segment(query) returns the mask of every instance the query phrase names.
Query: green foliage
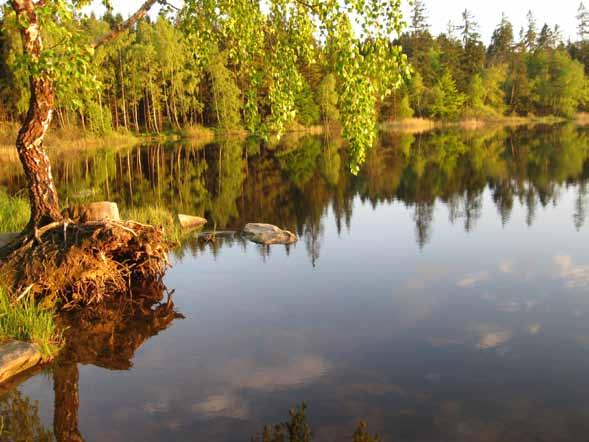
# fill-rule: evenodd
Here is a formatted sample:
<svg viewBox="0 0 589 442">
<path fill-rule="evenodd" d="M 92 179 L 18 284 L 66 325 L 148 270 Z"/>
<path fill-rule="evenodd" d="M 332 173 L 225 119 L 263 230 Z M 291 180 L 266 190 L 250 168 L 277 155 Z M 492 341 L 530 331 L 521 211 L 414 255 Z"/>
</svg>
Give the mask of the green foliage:
<svg viewBox="0 0 589 442">
<path fill-rule="evenodd" d="M 587 102 L 589 89 L 589 84 L 585 75 L 583 66 L 578 62 L 571 59 L 565 52 L 557 51 L 541 51 L 529 60 L 529 69 L 533 84 L 533 90 L 535 97 L 537 113 L 543 115 L 558 115 L 568 117 L 573 116 L 579 107 Z"/>
<path fill-rule="evenodd" d="M 465 98 L 458 90 L 450 72 L 446 72 L 432 91 L 433 98 L 431 108 L 431 112 L 433 116 L 444 120 L 449 120 L 458 118 L 460 116 Z"/>
<path fill-rule="evenodd" d="M 252 437 L 251 442 L 312 442 L 312 435 L 310 427 L 307 421 L 307 407 L 304 403 L 300 406 L 289 411 L 291 421 L 276 425 L 267 425 L 262 435 L 257 437 Z M 368 433 L 366 422 L 360 422 L 357 427 L 352 437 L 352 442 L 381 442 L 377 436 L 373 436 Z"/>
<path fill-rule="evenodd" d="M 407 87 L 411 105 L 417 115 L 449 120 L 461 117 L 496 118 L 506 114 L 572 117 L 578 110 L 587 110 L 587 83 L 586 74 L 589 70 L 589 47 L 584 40 L 564 46 L 559 28 L 546 25 L 539 31 L 534 17 L 531 11 L 527 17 L 528 23 L 518 42 L 514 37 L 513 27 L 509 20 L 503 15 L 492 36 L 490 44 L 486 50 L 480 39 L 477 22 L 469 11 L 465 10 L 462 15 L 462 22 L 458 28 L 461 36 L 460 40 L 449 33 L 433 38 L 427 30 L 403 35 L 400 40 L 416 72 Z M 578 20 L 582 21 L 588 15 L 582 6 L 579 11 Z"/>
<path fill-rule="evenodd" d="M 220 53 L 212 57 L 207 69 L 211 78 L 212 88 L 212 108 L 219 128 L 224 131 L 236 131 L 242 129 L 241 120 L 241 112 L 242 106 L 241 93 L 237 85 L 232 73 L 226 66 L 226 54 Z"/>
<path fill-rule="evenodd" d="M 176 217 L 173 212 L 163 207 L 152 205 L 145 205 L 141 207 L 127 208 L 121 209 L 121 215 L 122 219 L 127 219 L 136 221 L 144 224 L 161 227 L 165 230 L 166 236 L 170 240 L 178 242 L 182 239 L 184 233 Z"/>
<path fill-rule="evenodd" d="M 304 137 L 296 147 L 284 152 L 278 154 L 279 163 L 281 168 L 295 185 L 302 189 L 307 182 L 311 179 L 317 167 L 317 163 L 321 154 L 321 140 L 315 137 Z"/>
<path fill-rule="evenodd" d="M 469 116 L 486 118 L 493 117 L 497 117 L 503 114 L 504 110 L 504 94 L 503 87 L 506 77 L 506 71 L 505 66 L 499 65 L 487 69 L 481 74 L 477 74 L 473 75 L 466 97 L 467 113 Z"/>
<path fill-rule="evenodd" d="M 311 442 L 311 432 L 307 420 L 306 412 L 307 408 L 305 404 L 300 405 L 302 406 L 290 410 L 290 421 L 280 424 L 272 426 L 269 425 L 265 427 L 262 437 L 253 437 L 251 442 Z"/>
<path fill-rule="evenodd" d="M 413 109 L 411 107 L 408 95 L 403 95 L 400 101 L 399 100 L 399 105 L 396 114 L 398 119 L 404 119 L 413 117 L 414 113 Z"/>
<path fill-rule="evenodd" d="M 312 126 L 320 122 L 321 116 L 320 108 L 315 101 L 313 93 L 309 85 L 306 81 L 304 81 L 300 92 L 295 99 L 295 104 L 297 112 L 297 120 L 304 126 Z"/>
<path fill-rule="evenodd" d="M 54 320 L 54 310 L 40 306 L 37 302 L 31 295 L 24 294 L 15 299 L 9 295 L 5 289 L 0 289 L 0 339 L 5 340 L 15 340 L 36 343 L 46 359 L 49 359 L 56 355 L 60 345 L 61 339 L 61 335 L 57 330 Z"/>
<path fill-rule="evenodd" d="M 401 120 L 413 117 L 414 111 L 411 106 L 410 98 L 406 90 L 401 90 L 403 91 L 396 92 L 383 103 L 381 104 L 380 111 L 380 119 L 384 121 L 393 120 Z"/>
<path fill-rule="evenodd" d="M 587 81 L 579 66 L 589 73 L 589 45 L 586 41 L 588 13 L 583 6 L 578 12 L 580 41 L 563 45 L 558 27 L 538 26 L 531 12 L 520 39 L 515 38 L 512 23 L 503 15 L 487 49 L 481 40 L 476 17 L 466 9 L 456 30 L 435 37 L 430 34 L 425 1 L 415 0 L 410 13 L 410 32 L 405 33 L 400 0 L 308 0 L 186 0 L 180 9 L 168 8 L 155 20 L 143 19 L 116 40 L 94 51 L 90 44 L 122 24 L 124 18 L 108 13 L 101 18 L 79 14 L 80 1 L 44 2 L 39 6 L 45 49 L 36 61 L 22 55 L 18 23 L 9 5 L 3 7 L 0 37 L 0 119 L 21 117 L 28 104 L 27 75 L 46 75 L 54 79 L 58 93 L 56 119 L 62 127 L 81 125 L 98 134 L 108 134 L 111 128 L 153 132 L 178 131 L 190 126 L 215 125 L 224 132 L 243 128 L 268 140 L 269 134 L 282 133 L 295 119 L 304 125 L 339 122 L 349 147 L 348 159 L 351 170 L 357 173 L 370 147 L 375 143 L 378 118 L 406 118 L 413 115 L 451 120 L 466 116 L 494 118 L 507 114 L 572 116 L 577 111 L 587 109 Z"/>
<path fill-rule="evenodd" d="M 55 442 L 55 438 L 52 430 L 44 426 L 39 415 L 39 404 L 24 396 L 18 388 L 13 388 L 0 398 L 0 437 L 4 440 L 14 442 Z"/>
<path fill-rule="evenodd" d="M 369 434 L 367 430 L 367 426 L 365 422 L 360 422 L 353 436 L 353 442 L 378 442 L 381 440 L 377 436 L 373 436 Z"/>
<path fill-rule="evenodd" d="M 321 81 L 317 89 L 317 101 L 319 105 L 322 123 L 329 124 L 339 121 L 339 116 L 337 86 L 337 80 L 335 75 L 329 72 Z"/>
<path fill-rule="evenodd" d="M 161 17 L 152 25 L 143 21 L 133 31 L 135 41 L 123 39 L 96 57 L 90 44 L 109 30 L 92 18 L 82 21 L 76 11 L 86 2 L 72 1 L 40 2 L 35 6 L 47 44 L 39 57 L 20 54 L 14 68 L 33 76 L 43 76 L 55 82 L 60 104 L 66 109 L 96 114 L 96 106 L 83 106 L 97 97 L 102 110 L 99 76 L 104 85 L 115 92 L 113 102 L 108 104 L 116 113 L 115 127 L 121 119 L 127 129 L 133 120 L 138 130 L 140 111 L 144 126 L 157 133 L 162 130 L 164 112 L 168 121 L 179 127 L 182 114 L 196 122 L 181 104 L 195 106 L 196 87 L 201 74 L 207 67 L 213 80 L 212 93 L 220 127 L 235 128 L 240 107 L 234 97 L 244 96 L 243 114 L 246 128 L 253 133 L 267 134 L 273 132 L 280 134 L 297 115 L 307 125 L 318 118 L 302 67 L 317 64 L 317 48 L 324 41 L 329 42 L 325 59 L 331 62 L 331 71 L 336 75 L 340 98 L 339 105 L 343 134 L 350 146 L 351 170 L 356 172 L 375 139 L 377 125 L 376 102 L 393 93 L 409 75 L 409 68 L 400 46 L 391 43 L 400 33 L 404 26 L 401 13 L 401 0 L 364 0 L 322 1 L 275 0 L 268 2 L 245 0 L 187 0 L 173 17 L 183 34 L 180 39 L 172 21 Z M 224 88 L 225 98 L 216 84 L 230 85 L 229 71 L 221 68 L 231 68 L 237 87 Z M 190 58 L 193 62 L 192 77 L 181 74 Z M 118 27 L 121 21 L 118 17 L 108 16 L 109 29 Z M 222 62 L 216 60 L 217 47 L 228 57 Z M 188 85 L 188 100 L 182 100 L 183 83 Z M 106 67 L 109 75 L 97 75 L 99 67 Z"/>
<path fill-rule="evenodd" d="M 92 101 L 85 106 L 85 113 L 87 116 L 87 123 L 90 130 L 94 133 L 101 136 L 108 135 L 112 132 L 112 115 L 108 109 Z"/>
</svg>

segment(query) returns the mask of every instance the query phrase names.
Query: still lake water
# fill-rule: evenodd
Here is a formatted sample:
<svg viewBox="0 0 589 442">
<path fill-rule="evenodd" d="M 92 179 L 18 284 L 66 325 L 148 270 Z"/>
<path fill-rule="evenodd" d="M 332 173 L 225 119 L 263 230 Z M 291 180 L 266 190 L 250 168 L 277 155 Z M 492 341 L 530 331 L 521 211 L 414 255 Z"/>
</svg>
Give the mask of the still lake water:
<svg viewBox="0 0 589 442">
<path fill-rule="evenodd" d="M 296 231 L 301 237 L 297 246 L 264 248 L 231 236 L 210 244 L 191 238 L 177 251 L 165 281 L 181 319 L 164 304 L 162 314 L 148 312 L 122 325 L 114 321 L 88 327 L 55 366 L 30 378 L 0 399 L 0 413 L 23 424 L 23 440 L 42 440 L 49 432 L 61 441 L 75 440 L 78 434 L 88 441 L 247 441 L 267 424 L 286 420 L 289 409 L 305 401 L 316 441 L 348 441 L 359 419 L 385 441 L 587 441 L 589 433 L 589 246 L 585 218 L 589 196 L 589 130 L 568 127 L 502 130 L 477 133 L 439 132 L 423 135 L 383 135 L 381 145 L 371 151 L 357 178 L 347 173 L 345 152 L 338 141 L 306 137 L 277 147 L 231 141 L 204 147 L 182 145 L 152 146 L 94 154 L 82 159 L 57 158 L 55 171 L 61 190 L 70 200 L 110 198 L 124 206 L 161 205 L 177 211 L 206 215 L 221 230 L 237 230 L 247 222 L 270 222 Z M 6 170 L 0 182 L 14 190 L 22 185 L 22 179 Z"/>
</svg>

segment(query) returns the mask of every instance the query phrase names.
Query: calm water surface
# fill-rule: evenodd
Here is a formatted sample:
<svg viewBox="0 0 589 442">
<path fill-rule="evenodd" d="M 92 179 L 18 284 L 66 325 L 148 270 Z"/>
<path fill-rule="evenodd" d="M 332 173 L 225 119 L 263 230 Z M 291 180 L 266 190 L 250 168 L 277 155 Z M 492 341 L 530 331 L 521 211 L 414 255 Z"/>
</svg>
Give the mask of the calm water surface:
<svg viewBox="0 0 589 442">
<path fill-rule="evenodd" d="M 587 441 L 589 436 L 589 266 L 588 227 L 585 223 L 589 169 L 589 131 L 572 127 L 533 130 L 504 130 L 480 133 L 442 132 L 419 136 L 384 135 L 357 178 L 347 173 L 345 151 L 337 140 L 304 138 L 273 146 L 228 141 L 205 147 L 181 145 L 153 146 L 89 155 L 81 160 L 55 159 L 61 190 L 71 200 L 109 198 L 127 206 L 162 205 L 174 210 L 206 215 L 218 229 L 235 230 L 247 222 L 271 222 L 296 231 L 302 239 L 296 246 L 264 248 L 235 237 L 225 237 L 212 244 L 190 239 L 176 252 L 165 282 L 175 302 L 133 313 L 134 319 L 121 324 L 117 316 L 79 330 L 59 362 L 6 393 L 0 403 L 0 413 L 23 424 L 30 441 L 52 434 L 57 440 L 118 441 L 247 441 L 267 423 L 285 421 L 291 408 L 305 401 L 316 441 L 349 441 L 357 420 L 363 419 L 385 441 Z M 1 182 L 14 190 L 22 186 L 22 178 L 7 171 Z"/>
</svg>

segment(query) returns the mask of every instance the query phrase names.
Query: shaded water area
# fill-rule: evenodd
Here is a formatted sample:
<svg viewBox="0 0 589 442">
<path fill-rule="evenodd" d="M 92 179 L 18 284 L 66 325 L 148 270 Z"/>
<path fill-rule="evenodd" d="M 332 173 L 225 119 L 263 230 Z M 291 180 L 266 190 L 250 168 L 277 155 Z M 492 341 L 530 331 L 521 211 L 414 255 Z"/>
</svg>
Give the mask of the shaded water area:
<svg viewBox="0 0 589 442">
<path fill-rule="evenodd" d="M 305 401 L 316 441 L 348 441 L 360 418 L 386 441 L 586 441 L 589 428 L 589 261 L 587 216 L 589 167 L 589 130 L 569 126 L 534 129 L 504 129 L 481 132 L 444 131 L 421 135 L 384 134 L 356 178 L 347 172 L 345 151 L 339 140 L 305 137 L 274 146 L 231 140 L 208 146 L 156 145 L 86 154 L 80 158 L 56 157 L 55 174 L 62 194 L 70 200 L 109 199 L 128 207 L 159 206 L 182 212 L 207 216 L 218 230 L 237 230 L 247 222 L 270 222 L 297 232 L 302 239 L 296 246 L 265 248 L 232 236 L 209 243 L 190 238 L 176 251 L 165 284 L 173 292 L 173 306 L 164 287 L 146 288 L 151 301 L 126 309 L 116 309 L 98 324 L 90 318 L 74 318 L 68 331 L 69 342 L 57 364 L 0 393 L 0 409 L 5 429 L 15 428 L 13 440 L 162 441 L 247 441 L 266 424 L 286 420 L 288 409 Z M 0 182 L 14 191 L 23 185 L 14 167 L 4 166 Z"/>
</svg>

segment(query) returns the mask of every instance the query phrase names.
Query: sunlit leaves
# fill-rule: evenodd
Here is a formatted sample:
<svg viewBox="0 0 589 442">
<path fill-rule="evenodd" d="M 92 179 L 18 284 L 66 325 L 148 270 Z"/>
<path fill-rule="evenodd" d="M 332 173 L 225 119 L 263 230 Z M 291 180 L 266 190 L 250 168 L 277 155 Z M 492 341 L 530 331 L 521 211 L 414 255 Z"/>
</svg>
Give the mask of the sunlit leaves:
<svg viewBox="0 0 589 442">
<path fill-rule="evenodd" d="M 328 48 L 338 82 L 339 104 L 344 136 L 350 146 L 352 171 L 356 173 L 364 160 L 366 150 L 372 146 L 376 135 L 376 102 L 398 88 L 409 75 L 408 63 L 400 48 L 391 43 L 399 34 L 404 25 L 400 11 L 400 0 L 277 0 L 262 2 L 255 0 L 188 0 L 179 17 L 191 41 L 197 63 L 205 63 L 212 52 L 210 47 L 218 47 L 228 51 L 230 64 L 238 71 L 241 81 L 246 84 L 244 116 L 247 129 L 262 134 L 270 132 L 280 133 L 296 116 L 295 99 L 304 83 L 298 67 L 300 62 L 313 63 L 314 45 L 322 45 Z M 259 112 L 260 105 L 270 106 L 270 118 L 263 122 Z"/>
<path fill-rule="evenodd" d="M 21 53 L 15 60 L 15 70 L 34 76 L 47 76 L 52 79 L 58 96 L 63 95 L 74 95 L 76 91 L 96 90 L 100 87 L 92 69 L 92 59 L 94 55 L 94 51 L 76 20 L 76 8 L 88 2 L 69 2 L 62 0 L 54 0 L 37 7 L 37 15 L 45 47 L 38 57 L 29 53 Z M 22 14 L 18 21 L 12 12 L 5 17 L 8 21 L 13 21 L 17 27 L 27 28 L 28 24 Z M 79 101 L 73 100 L 72 103 L 75 107 Z"/>
<path fill-rule="evenodd" d="M 375 138 L 377 121 L 376 103 L 392 93 L 409 75 L 409 67 L 401 49 L 393 43 L 405 25 L 401 13 L 401 0 L 185 0 L 176 18 L 192 51 L 195 70 L 201 72 L 209 65 L 211 58 L 220 51 L 227 55 L 227 67 L 233 71 L 244 98 L 243 118 L 246 127 L 250 132 L 263 135 L 282 132 L 296 117 L 296 99 L 303 89 L 304 81 L 300 66 L 314 63 L 318 48 L 324 48 L 332 65 L 329 70 L 336 74 L 340 116 L 344 138 L 349 142 L 351 169 L 356 174 Z M 23 64 L 32 75 L 46 75 L 54 79 L 59 93 L 97 89 L 98 84 L 91 70 L 93 53 L 79 23 L 77 9 L 88 4 L 89 0 L 52 0 L 37 8 L 44 34 L 52 37 L 39 59 L 24 59 Z M 111 2 L 103 0 L 103 4 L 109 9 Z"/>
</svg>

